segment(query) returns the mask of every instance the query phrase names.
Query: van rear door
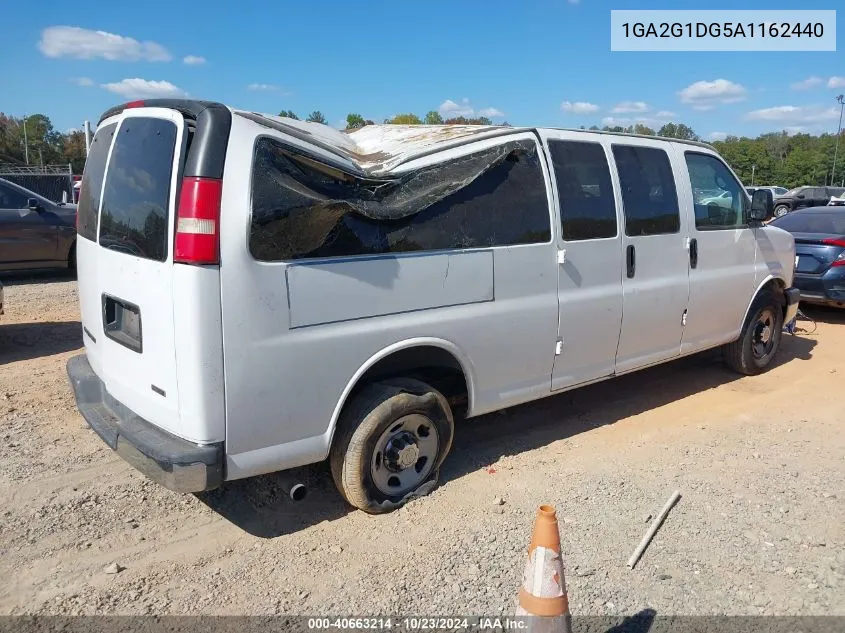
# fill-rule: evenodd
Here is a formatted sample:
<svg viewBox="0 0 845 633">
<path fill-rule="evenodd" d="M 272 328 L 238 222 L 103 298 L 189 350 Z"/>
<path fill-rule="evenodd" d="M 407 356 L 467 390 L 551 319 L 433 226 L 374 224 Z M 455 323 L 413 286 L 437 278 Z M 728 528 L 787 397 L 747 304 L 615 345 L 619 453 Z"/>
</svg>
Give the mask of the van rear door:
<svg viewBox="0 0 845 633">
<path fill-rule="evenodd" d="M 117 123 L 105 170 L 96 240 L 79 240 L 78 252 L 82 322 L 86 334 L 85 343 L 92 366 L 111 396 L 148 421 L 176 435 L 181 435 L 174 327 L 172 239 L 177 196 L 185 147 L 185 124 L 182 114 L 172 109 L 159 107 L 129 108 L 103 123 Z M 84 189 L 88 172 L 82 180 Z"/>
</svg>

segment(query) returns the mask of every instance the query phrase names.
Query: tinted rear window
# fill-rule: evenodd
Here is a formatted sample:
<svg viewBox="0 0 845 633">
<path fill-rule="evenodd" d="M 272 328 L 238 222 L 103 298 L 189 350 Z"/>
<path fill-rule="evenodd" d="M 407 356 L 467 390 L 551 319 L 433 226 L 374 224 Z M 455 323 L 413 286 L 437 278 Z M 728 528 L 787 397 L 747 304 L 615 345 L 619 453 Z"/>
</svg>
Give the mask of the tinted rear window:
<svg viewBox="0 0 845 633">
<path fill-rule="evenodd" d="M 845 211 L 837 213 L 812 213 L 800 212 L 788 214 L 771 222 L 772 225 L 793 233 L 809 233 L 845 235 Z"/>
<path fill-rule="evenodd" d="M 117 134 L 108 169 L 101 216 L 100 241 L 101 246 L 145 258 L 164 261 L 168 253 L 168 223 L 172 168 L 177 129 L 173 122 L 155 118 L 129 118 L 124 120 Z"/>
<path fill-rule="evenodd" d="M 95 133 L 84 168 L 78 203 L 78 235 L 93 241 L 97 240 L 97 225 L 103 179 L 109 148 L 118 124 L 114 123 L 101 128 Z"/>
</svg>

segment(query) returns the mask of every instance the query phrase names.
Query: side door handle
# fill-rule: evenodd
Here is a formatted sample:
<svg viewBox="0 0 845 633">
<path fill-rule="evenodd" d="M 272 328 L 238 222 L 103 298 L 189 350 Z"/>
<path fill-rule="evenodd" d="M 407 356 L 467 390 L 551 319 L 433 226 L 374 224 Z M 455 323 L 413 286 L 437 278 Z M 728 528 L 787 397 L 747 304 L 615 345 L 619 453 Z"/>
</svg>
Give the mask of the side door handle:
<svg viewBox="0 0 845 633">
<path fill-rule="evenodd" d="M 635 247 L 633 244 L 629 244 L 627 248 L 626 258 L 627 270 L 627 276 L 629 279 L 635 277 L 636 261 Z"/>
<path fill-rule="evenodd" d="M 697 267 L 698 259 L 697 239 L 693 237 L 690 241 L 689 250 L 690 264 L 691 268 L 695 269 Z"/>
</svg>

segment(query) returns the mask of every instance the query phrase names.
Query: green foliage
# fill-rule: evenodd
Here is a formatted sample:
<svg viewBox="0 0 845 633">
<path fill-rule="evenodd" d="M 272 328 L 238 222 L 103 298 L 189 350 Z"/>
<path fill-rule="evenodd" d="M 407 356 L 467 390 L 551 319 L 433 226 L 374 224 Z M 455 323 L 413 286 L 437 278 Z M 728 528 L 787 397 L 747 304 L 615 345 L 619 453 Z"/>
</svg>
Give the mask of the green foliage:
<svg viewBox="0 0 845 633">
<path fill-rule="evenodd" d="M 327 121 L 321 112 L 316 110 L 311 112 L 306 120 L 309 122 L 311 122 L 323 124 L 327 124 Z"/>
<path fill-rule="evenodd" d="M 830 184 L 836 134 L 824 134 L 819 137 L 801 133 L 790 137 L 786 132 L 762 134 L 755 139 L 744 137 L 729 136 L 723 141 L 716 141 L 712 144 L 731 166 L 746 186 L 750 186 L 752 182 L 752 170 L 754 174 L 753 185 L 782 186 L 788 188 L 806 185 L 820 185 Z M 845 178 L 845 160 L 837 160 L 836 173 L 832 181 L 838 184 Z M 838 156 L 842 159 L 845 148 L 845 132 L 842 133 Z"/>
<path fill-rule="evenodd" d="M 448 125 L 492 125 L 492 120 L 486 117 L 469 118 L 462 116 L 446 119 L 444 123 Z"/>
<path fill-rule="evenodd" d="M 347 125 L 347 129 L 355 129 L 360 128 L 365 126 L 365 120 L 360 114 L 354 113 L 349 113 L 346 118 Z"/>
<path fill-rule="evenodd" d="M 671 122 L 663 125 L 657 133 L 658 136 L 686 140 L 692 140 L 696 141 L 700 140 L 693 130 L 688 126 L 682 123 L 681 124 Z"/>
<path fill-rule="evenodd" d="M 422 120 L 416 115 L 412 113 L 406 114 L 400 114 L 393 117 L 394 118 L 384 121 L 389 124 L 416 125 L 422 124 Z"/>
<path fill-rule="evenodd" d="M 278 116 L 283 117 L 290 118 L 295 120 L 299 120 L 299 117 L 291 110 L 282 110 L 279 114 Z"/>
<path fill-rule="evenodd" d="M 436 125 L 443 124 L 443 119 L 438 111 L 432 110 L 427 113 L 424 120 L 425 124 L 432 125 Z"/>
</svg>

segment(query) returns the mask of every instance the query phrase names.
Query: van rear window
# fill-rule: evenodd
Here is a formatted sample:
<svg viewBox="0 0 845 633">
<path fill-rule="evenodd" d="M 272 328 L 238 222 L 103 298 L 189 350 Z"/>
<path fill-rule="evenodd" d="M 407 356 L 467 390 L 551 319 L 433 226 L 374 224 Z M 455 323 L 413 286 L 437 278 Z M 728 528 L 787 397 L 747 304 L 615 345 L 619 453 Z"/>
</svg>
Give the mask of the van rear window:
<svg viewBox="0 0 845 633">
<path fill-rule="evenodd" d="M 103 179 L 108 153 L 117 124 L 115 123 L 100 128 L 94 136 L 85 165 L 82 178 L 77 210 L 78 218 L 78 235 L 92 241 L 97 241 L 97 225 Z"/>
<path fill-rule="evenodd" d="M 140 257 L 161 261 L 166 260 L 168 253 L 168 227 L 172 169 L 177 132 L 176 125 L 171 121 L 154 118 L 133 118 L 125 119 L 117 133 L 107 174 L 102 209 L 99 241 L 101 246 Z"/>
</svg>

